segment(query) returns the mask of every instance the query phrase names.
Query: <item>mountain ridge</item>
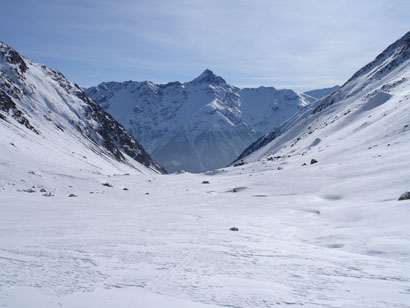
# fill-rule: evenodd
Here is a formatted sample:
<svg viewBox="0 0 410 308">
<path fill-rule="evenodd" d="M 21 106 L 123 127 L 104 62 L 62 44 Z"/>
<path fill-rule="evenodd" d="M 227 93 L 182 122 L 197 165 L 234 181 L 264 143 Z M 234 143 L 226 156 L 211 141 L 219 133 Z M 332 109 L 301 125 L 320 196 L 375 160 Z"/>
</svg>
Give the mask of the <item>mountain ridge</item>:
<svg viewBox="0 0 410 308">
<path fill-rule="evenodd" d="M 172 82 L 158 85 L 148 81 L 140 82 L 133 81 L 121 82 L 105 82 L 85 90 L 86 94 L 108 111 L 134 135 L 154 158 L 172 172 L 181 169 L 194 172 L 199 172 L 224 167 L 240 154 L 247 146 L 265 133 L 278 126 L 299 110 L 310 104 L 315 99 L 307 95 L 288 89 L 277 90 L 273 87 L 239 88 L 228 83 L 209 69 L 205 69 L 199 76 L 188 82 Z"/>
<path fill-rule="evenodd" d="M 346 134 L 340 138 L 355 144 L 359 141 L 354 139 L 356 133 L 367 131 L 369 136 L 363 136 L 364 140 L 378 139 L 370 136 L 384 131 L 379 126 L 384 125 L 386 131 L 383 138 L 377 134 L 379 139 L 395 138 L 393 131 L 398 131 L 402 134 L 406 134 L 406 129 L 402 130 L 399 126 L 406 127 L 406 122 L 398 110 L 405 114 L 409 110 L 404 103 L 409 100 L 410 78 L 410 31 L 401 38 L 389 46 L 371 62 L 360 69 L 338 89 L 329 95 L 315 102 L 304 110 L 296 114 L 275 131 L 262 137 L 244 151 L 235 161 L 242 160 L 250 162 L 272 155 L 283 157 L 299 155 L 305 155 L 316 147 L 316 143 L 326 144 L 325 140 L 330 139 L 333 134 L 341 135 L 343 130 Z M 354 125 L 361 127 L 348 134 L 347 129 Z M 400 121 L 386 120 L 393 116 L 397 116 Z M 374 126 L 375 130 L 368 130 L 369 126 Z"/>
<path fill-rule="evenodd" d="M 16 129 L 21 125 L 37 135 L 38 141 L 56 138 L 56 147 L 60 138 L 78 145 L 78 150 L 85 151 L 91 150 L 105 159 L 114 160 L 138 169 L 140 164 L 155 172 L 166 172 L 155 163 L 133 137 L 100 106 L 87 97 L 79 86 L 67 80 L 62 73 L 22 57 L 18 52 L 5 43 L 0 42 L 0 118 L 4 129 Z M 33 136 L 23 136 L 29 142 L 34 142 Z M 23 131 L 23 135 L 28 133 Z"/>
</svg>

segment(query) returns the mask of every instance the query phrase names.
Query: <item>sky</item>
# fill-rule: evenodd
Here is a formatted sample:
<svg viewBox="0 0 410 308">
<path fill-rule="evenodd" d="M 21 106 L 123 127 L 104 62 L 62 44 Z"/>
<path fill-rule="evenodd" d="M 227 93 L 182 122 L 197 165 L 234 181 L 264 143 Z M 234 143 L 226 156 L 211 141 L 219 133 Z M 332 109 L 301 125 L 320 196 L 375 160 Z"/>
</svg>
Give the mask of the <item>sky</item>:
<svg viewBox="0 0 410 308">
<path fill-rule="evenodd" d="M 201 74 L 207 68 L 221 76 L 230 84 L 242 87 L 273 86 L 277 88 L 289 88 L 302 91 L 327 87 L 343 83 L 360 68 L 372 60 L 389 45 L 410 30 L 410 0 L 210 0 L 30 0 L 14 0 L 1 3 L 0 39 L 26 57 L 60 71 L 70 80 L 84 87 L 96 85 L 104 81 L 148 80 L 158 83 L 166 83 L 172 81 L 189 81 Z"/>
</svg>

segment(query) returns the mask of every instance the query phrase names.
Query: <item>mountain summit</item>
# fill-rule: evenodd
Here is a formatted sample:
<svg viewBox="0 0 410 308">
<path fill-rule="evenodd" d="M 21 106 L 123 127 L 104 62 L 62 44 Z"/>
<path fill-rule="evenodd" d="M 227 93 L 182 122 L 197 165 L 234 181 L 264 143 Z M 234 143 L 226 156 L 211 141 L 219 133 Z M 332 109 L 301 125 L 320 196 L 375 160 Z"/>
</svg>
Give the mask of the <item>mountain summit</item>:
<svg viewBox="0 0 410 308">
<path fill-rule="evenodd" d="M 174 82 L 162 85 L 144 82 L 103 83 L 85 90 L 86 94 L 102 106 L 130 132 L 158 162 L 171 172 L 182 169 L 192 172 L 199 172 L 224 167 L 231 162 L 253 141 L 277 127 L 291 116 L 308 105 L 313 98 L 304 94 L 289 90 L 278 90 L 272 87 L 249 88 L 241 89 L 226 83 L 224 79 L 216 75 L 211 70 L 207 69 L 193 81 L 184 83 Z"/>
<path fill-rule="evenodd" d="M 210 85 L 211 84 L 226 84 L 226 81 L 221 77 L 214 74 L 211 70 L 207 69 L 206 70 L 192 81 L 194 83 L 201 83 Z"/>
</svg>

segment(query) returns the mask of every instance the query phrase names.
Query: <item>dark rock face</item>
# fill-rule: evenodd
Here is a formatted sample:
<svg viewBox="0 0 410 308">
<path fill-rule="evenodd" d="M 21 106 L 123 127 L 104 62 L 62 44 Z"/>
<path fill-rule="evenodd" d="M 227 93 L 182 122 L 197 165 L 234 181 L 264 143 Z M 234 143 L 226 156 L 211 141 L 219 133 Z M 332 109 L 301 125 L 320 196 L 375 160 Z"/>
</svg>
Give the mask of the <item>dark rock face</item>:
<svg viewBox="0 0 410 308">
<path fill-rule="evenodd" d="M 152 165 L 162 173 L 166 173 L 166 170 L 154 162 L 149 155 L 127 131 L 109 114 L 99 105 L 95 103 L 85 95 L 83 91 L 78 86 L 76 95 L 81 99 L 88 104 L 89 108 L 87 111 L 87 118 L 95 119 L 100 125 L 94 128 L 102 140 L 102 144 L 120 161 L 125 162 L 125 158 L 121 152 L 122 151 L 135 160 L 147 167 Z"/>
<path fill-rule="evenodd" d="M 30 123 L 30 122 L 22 111 L 18 109 L 16 105 L 8 95 L 1 89 L 0 90 L 0 111 L 10 114 L 12 118 L 13 118 L 19 123 L 32 131 L 38 135 L 40 134 L 38 130 L 35 129 Z M 0 119 L 7 121 L 7 120 L 6 116 L 5 116 L 0 113 Z"/>
<path fill-rule="evenodd" d="M 27 64 L 25 62 L 21 56 L 13 49 L 6 44 L 2 42 L 0 42 L 0 62 L 6 62 L 11 65 L 16 67 L 18 73 L 22 74 L 28 70 Z"/>
<path fill-rule="evenodd" d="M 312 159 L 310 162 L 310 164 L 314 164 L 319 162 L 315 159 Z"/>
</svg>

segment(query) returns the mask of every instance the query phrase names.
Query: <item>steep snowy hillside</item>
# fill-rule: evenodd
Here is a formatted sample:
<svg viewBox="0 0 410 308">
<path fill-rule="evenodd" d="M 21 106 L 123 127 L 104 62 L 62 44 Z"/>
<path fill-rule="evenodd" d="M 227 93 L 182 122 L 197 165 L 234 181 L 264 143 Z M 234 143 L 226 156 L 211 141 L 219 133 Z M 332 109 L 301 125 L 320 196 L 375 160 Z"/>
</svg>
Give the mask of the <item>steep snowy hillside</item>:
<svg viewBox="0 0 410 308">
<path fill-rule="evenodd" d="M 409 144 L 410 136 L 409 120 L 410 108 L 410 32 L 390 46 L 373 61 L 357 72 L 340 88 L 328 96 L 314 103 L 304 110 L 294 116 L 278 129 L 260 139 L 245 150 L 239 158 L 249 162 L 259 160 L 271 155 L 269 159 L 273 159 L 287 162 L 292 161 L 309 163 L 310 159 L 325 160 L 337 160 L 339 156 L 351 155 L 353 160 L 360 156 L 375 160 L 378 165 L 383 161 L 382 154 L 375 155 L 385 147 L 394 148 L 403 143 Z"/>
<path fill-rule="evenodd" d="M 337 85 L 336 86 L 329 88 L 318 89 L 304 92 L 304 94 L 308 95 L 316 99 L 320 99 L 332 93 L 341 87 Z"/>
<path fill-rule="evenodd" d="M 0 43 L 0 142 L 1 146 L 0 159 L 2 166 L 16 165 L 15 173 L 20 167 L 27 172 L 40 165 L 51 170 L 68 168 L 77 169 L 82 168 L 94 172 L 105 170 L 139 170 L 143 172 L 163 172 L 162 168 L 152 161 L 150 157 L 131 135 L 116 121 L 99 106 L 86 96 L 78 86 L 68 81 L 62 74 L 43 65 L 38 64 L 22 57 L 14 50 L 4 43 Z"/>
<path fill-rule="evenodd" d="M 261 136 L 277 127 L 312 101 L 312 97 L 290 90 L 278 90 L 274 88 L 240 89 L 226 83 L 224 79 L 216 75 L 209 70 L 205 70 L 202 74 L 189 83 L 172 82 L 164 85 L 159 85 L 148 82 L 113 82 L 103 83 L 96 87 L 86 89 L 86 94 L 96 101 L 126 128 L 140 142 L 153 158 L 171 172 L 183 169 L 189 171 L 196 172 L 224 167 L 234 159 L 251 143 Z"/>
</svg>

